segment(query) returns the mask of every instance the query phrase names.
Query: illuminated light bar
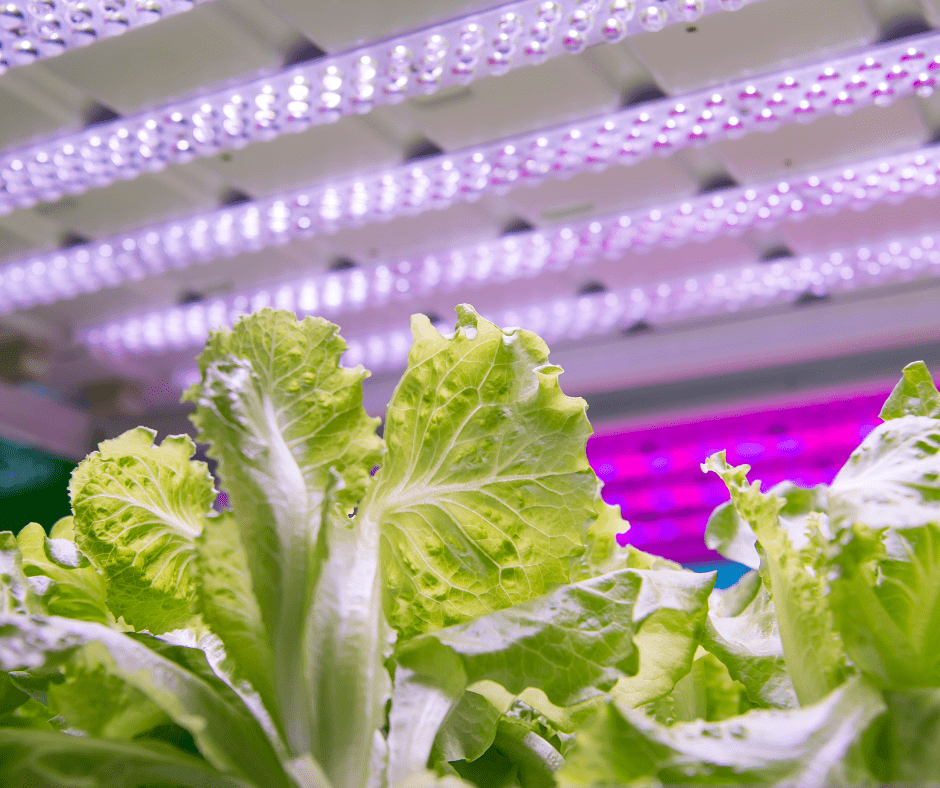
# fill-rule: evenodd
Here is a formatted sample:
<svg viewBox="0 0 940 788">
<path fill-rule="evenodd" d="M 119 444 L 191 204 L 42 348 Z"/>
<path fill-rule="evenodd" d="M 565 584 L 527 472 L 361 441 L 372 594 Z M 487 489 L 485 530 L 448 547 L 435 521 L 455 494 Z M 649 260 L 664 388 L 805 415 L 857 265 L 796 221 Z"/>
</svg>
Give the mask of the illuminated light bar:
<svg viewBox="0 0 940 788">
<path fill-rule="evenodd" d="M 641 287 L 627 288 L 600 294 L 563 298 L 484 315 L 501 326 L 521 326 L 540 335 L 549 344 L 603 335 L 641 323 L 658 326 L 788 304 L 805 295 L 821 297 L 852 291 L 861 291 L 900 282 L 940 277 L 940 232 L 909 239 L 898 240 L 819 255 L 762 263 Z M 404 367 L 411 344 L 410 333 L 400 331 L 349 340 L 344 362 L 352 366 L 360 362 L 375 373 Z"/>
<path fill-rule="evenodd" d="M 103 40 L 152 23 L 188 10 L 207 0 L 81 0 L 4 0 L 0 5 L 0 75 L 12 67 L 25 65 Z"/>
<path fill-rule="evenodd" d="M 272 76 L 248 80 L 242 84 L 29 145 L 0 156 L 0 213 L 96 188 L 180 163 L 311 127 L 414 95 L 431 93 L 450 84 L 459 84 L 567 52 L 578 52 L 590 44 L 618 40 L 630 32 L 657 29 L 669 21 L 692 19 L 709 12 L 740 7 L 743 0 L 602 0 L 525 0 L 378 44 L 288 68 Z M 705 127 L 715 125 L 706 117 Z"/>
<path fill-rule="evenodd" d="M 659 325 L 789 303 L 805 295 L 821 296 L 940 276 L 940 232 L 917 237 L 852 248 L 821 255 L 776 260 L 656 284 L 576 297 L 567 297 L 485 315 L 501 326 L 522 326 L 541 335 L 549 344 L 603 334 L 642 322 Z M 146 355 L 203 346 L 211 329 L 234 324 L 239 316 L 268 306 L 291 310 L 300 316 L 324 313 L 305 284 L 259 291 L 167 309 L 80 330 L 75 338 L 93 351 L 113 356 Z M 375 372 L 401 367 L 411 344 L 410 331 L 403 330 L 350 339 L 345 361 L 351 365 L 362 363 Z"/>
<path fill-rule="evenodd" d="M 46 303 L 190 265 L 285 243 L 296 238 L 474 200 L 482 194 L 593 169 L 633 163 L 653 154 L 731 136 L 786 120 L 799 120 L 868 103 L 884 104 L 913 91 L 925 96 L 932 92 L 940 67 L 940 34 L 881 48 L 827 65 L 730 85 L 720 94 L 708 90 L 679 99 L 662 100 L 593 120 L 480 148 L 391 168 L 368 175 L 233 206 L 67 250 L 32 257 L 0 268 L 0 312 Z M 819 198 L 821 211 L 849 202 L 868 203 L 881 191 L 864 183 L 842 183 L 843 191 L 823 194 L 808 182 L 799 201 L 752 187 L 735 198 L 735 215 L 725 217 L 729 227 L 770 220 Z M 896 189 L 931 188 L 936 172 L 911 160 L 918 174 L 911 179 L 900 177 Z M 711 221 L 707 212 L 697 224 L 694 207 L 688 218 L 671 217 L 677 235 Z M 892 189 L 890 172 L 866 174 Z M 823 192 L 837 175 L 830 172 L 819 177 Z M 854 85 L 850 103 L 841 104 L 845 85 Z M 773 104 L 773 119 L 763 114 Z M 750 112 L 741 108 L 753 101 Z"/>
<path fill-rule="evenodd" d="M 301 299 L 326 315 L 454 288 L 468 283 L 511 280 L 577 265 L 587 266 L 602 257 L 615 259 L 630 251 L 642 251 L 739 233 L 751 227 L 770 227 L 784 220 L 833 212 L 846 207 L 861 210 L 883 201 L 900 201 L 914 195 L 930 197 L 940 192 L 940 147 L 935 146 L 782 180 L 731 189 L 568 226 L 515 235 L 384 266 L 320 275 L 286 287 L 295 303 Z M 163 271 L 292 240 L 305 232 L 296 227 L 303 217 L 290 219 L 290 210 L 283 201 L 267 205 L 243 205 L 179 223 L 39 256 L 0 269 L 0 314 L 88 292 Z"/>
</svg>

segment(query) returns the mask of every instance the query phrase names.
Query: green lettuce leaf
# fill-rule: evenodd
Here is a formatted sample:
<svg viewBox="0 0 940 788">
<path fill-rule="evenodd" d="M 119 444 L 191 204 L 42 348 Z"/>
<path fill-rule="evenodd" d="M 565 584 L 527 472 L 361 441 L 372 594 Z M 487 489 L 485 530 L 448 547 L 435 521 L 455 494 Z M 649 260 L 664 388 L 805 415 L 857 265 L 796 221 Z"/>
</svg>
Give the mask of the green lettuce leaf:
<svg viewBox="0 0 940 788">
<path fill-rule="evenodd" d="M 699 633 L 704 621 L 708 596 L 715 576 L 685 572 L 626 569 L 560 588 L 545 596 L 403 642 L 396 652 L 398 664 L 389 738 L 390 758 L 395 776 L 424 765 L 430 755 L 431 741 L 463 696 L 465 687 L 472 687 L 497 708 L 507 707 L 516 695 L 561 730 L 572 730 L 593 711 L 595 704 L 621 680 L 638 672 L 640 658 L 632 639 L 663 610 L 696 611 Z M 665 683 L 664 693 L 670 690 L 678 676 Z"/>
<path fill-rule="evenodd" d="M 237 522 L 251 580 L 274 659 L 271 669 L 278 707 L 274 712 L 287 736 L 292 752 L 299 757 L 314 748 L 314 710 L 307 705 L 313 691 L 304 661 L 316 648 L 308 619 L 326 550 L 322 528 L 328 488 L 335 487 L 335 504 L 345 516 L 357 504 L 369 482 L 369 471 L 381 458 L 381 440 L 375 435 L 376 420 L 369 418 L 361 406 L 363 368 L 345 369 L 338 364 L 346 347 L 335 326 L 324 320 L 309 318 L 299 322 L 290 312 L 263 310 L 239 321 L 233 329 L 214 332 L 199 360 L 202 379 L 183 396 L 197 405 L 192 419 L 202 441 L 208 442 Z"/>
<path fill-rule="evenodd" d="M 482 756 L 495 740 L 498 723 L 502 717 L 503 712 L 488 699 L 479 693 L 468 690 L 461 697 L 438 732 L 434 741 L 434 754 L 437 759 L 445 761 L 474 761 Z"/>
<path fill-rule="evenodd" d="M 908 415 L 936 418 L 940 418 L 940 394 L 927 367 L 922 360 L 907 365 L 903 371 L 903 376 L 885 403 L 880 413 L 882 420 L 886 421 Z"/>
<path fill-rule="evenodd" d="M 535 334 L 520 330 L 503 331 L 477 315 L 469 306 L 460 306 L 455 337 L 443 338 L 423 315 L 412 318 L 415 341 L 409 356 L 409 365 L 388 406 L 385 431 L 388 453 L 360 513 L 381 525 L 383 561 L 388 577 L 389 620 L 405 639 L 480 616 L 541 595 L 567 582 L 585 550 L 586 534 L 596 518 L 597 481 L 584 455 L 589 429 L 583 400 L 565 397 L 558 386 L 559 368 L 548 364 L 547 347 Z"/>
<path fill-rule="evenodd" d="M 929 417 L 902 416 L 883 423 L 869 433 L 834 479 L 829 491 L 829 513 L 834 533 L 840 534 L 855 525 L 876 531 L 917 527 L 940 520 L 937 503 L 940 498 L 940 421 Z"/>
<path fill-rule="evenodd" d="M 636 675 L 620 679 L 612 691 L 620 703 L 633 709 L 670 693 L 678 681 L 690 671 L 696 650 L 703 635 L 708 607 L 708 596 L 713 586 L 715 576 L 711 574 L 697 574 L 682 570 L 678 564 L 645 553 L 630 546 L 626 566 L 640 570 L 647 588 L 655 590 L 653 596 L 659 600 L 648 617 L 643 620 L 633 641 L 641 654 L 639 670 Z"/>
<path fill-rule="evenodd" d="M 115 439 L 106 441 L 73 470 L 70 487 L 77 545 L 106 577 L 108 606 L 116 617 L 122 617 L 136 629 L 160 633 L 187 625 L 192 618 L 196 581 L 192 573 L 193 546 L 216 495 L 206 464 L 191 460 L 196 448 L 189 436 L 169 436 L 159 446 L 154 444 L 155 431 L 136 427 Z"/>
<path fill-rule="evenodd" d="M 803 788 L 830 788 L 878 784 L 869 771 L 864 758 L 863 734 L 886 709 L 880 694 L 859 678 L 853 678 L 814 704 L 795 710 L 756 710 L 718 722 L 695 721 L 664 725 L 641 711 L 625 708 L 615 701 L 577 734 L 575 747 L 566 755 L 566 762 L 557 775 L 561 788 L 642 784 L 658 779 L 664 784 L 707 783 L 721 785 L 740 784 L 789 786 Z"/>
<path fill-rule="evenodd" d="M 42 611 L 39 598 L 31 587 L 23 570 L 22 555 L 14 535 L 10 532 L 0 532 L 0 614 L 19 613 L 34 613 Z"/>
<path fill-rule="evenodd" d="M 540 690 L 550 705 L 571 706 L 604 694 L 623 676 L 637 673 L 639 658 L 631 640 L 643 616 L 634 615 L 643 584 L 643 576 L 631 569 L 563 587 L 545 596 L 400 643 L 396 653 L 397 667 L 389 734 L 390 770 L 393 781 L 426 764 L 437 731 L 470 684 L 493 682 L 513 696 L 533 687 Z"/>
<path fill-rule="evenodd" d="M 269 711 L 278 709 L 271 666 L 275 663 L 257 600 L 253 594 L 246 553 L 235 522 L 230 512 L 223 512 L 220 516 L 207 519 L 202 532 L 195 541 L 196 563 L 199 585 L 197 590 L 198 608 L 204 621 L 224 645 L 236 678 L 248 681 Z"/>
<path fill-rule="evenodd" d="M 386 721 L 386 708 L 391 692 L 391 681 L 384 661 L 391 655 L 392 632 L 385 618 L 383 603 L 384 584 L 379 565 L 379 534 L 375 524 L 366 519 L 351 519 L 331 504 L 332 493 L 330 489 L 324 509 L 324 527 L 326 557 L 322 565 L 307 626 L 305 672 L 309 682 L 308 706 L 313 712 L 313 754 L 334 788 L 362 788 L 384 771 L 385 741 L 381 733 Z M 433 731 L 427 741 L 429 748 L 433 738 Z"/>
<path fill-rule="evenodd" d="M 833 586 L 836 620 L 850 656 L 857 666 L 884 686 L 893 688 L 940 687 L 940 579 L 940 524 L 930 523 L 920 527 L 899 529 L 881 538 L 855 533 L 846 537 L 847 545 L 838 552 L 834 562 L 840 569 Z"/>
<path fill-rule="evenodd" d="M 636 707 L 667 695 L 690 669 L 703 632 L 709 595 L 714 583 L 714 573 L 693 573 L 670 561 L 631 548 L 625 551 L 625 564 L 643 579 L 637 607 L 634 608 L 635 631 L 633 642 L 639 654 L 639 671 L 634 675 L 621 676 L 609 693 L 624 705 Z M 577 730 L 607 700 L 605 693 L 595 693 L 583 701 L 564 707 L 551 702 L 540 685 L 529 686 L 516 696 L 492 681 L 484 680 L 471 685 L 474 690 L 488 699 L 494 707 L 504 710 L 521 701 L 540 715 L 557 731 L 568 734 Z M 603 625 L 600 621 L 591 626 Z"/>
<path fill-rule="evenodd" d="M 0 669 L 8 671 L 35 671 L 66 663 L 79 654 L 87 671 L 98 666 L 143 694 L 176 723 L 191 733 L 204 757 L 221 772 L 242 776 L 264 786 L 290 788 L 276 749 L 259 723 L 231 688 L 214 674 L 201 650 L 170 645 L 147 635 L 125 634 L 99 624 L 57 617 L 40 618 L 14 614 L 0 616 Z"/>
<path fill-rule="evenodd" d="M 156 743 L 130 743 L 64 735 L 60 733 L 0 728 L 0 783 L 9 788 L 152 788 L 256 788 L 254 784 L 238 778 L 221 774 L 203 761 L 169 746 Z"/>
<path fill-rule="evenodd" d="M 925 417 L 901 416 L 884 423 L 870 433 L 836 477 L 830 489 L 830 514 L 836 537 L 830 550 L 833 573 L 833 607 L 846 647 L 856 665 L 886 687 L 940 687 L 940 656 L 935 645 L 940 641 L 940 509 L 940 420 Z"/>
<path fill-rule="evenodd" d="M 74 735 L 87 735 L 99 738 L 130 740 L 160 725 L 170 723 L 169 719 L 162 709 L 139 690 L 114 673 L 99 658 L 94 649 L 79 648 L 61 667 L 61 681 L 50 682 L 47 689 L 49 710 L 65 730 Z"/>
<path fill-rule="evenodd" d="M 45 609 L 51 614 L 106 624 L 114 622 L 114 618 L 107 606 L 107 594 L 103 578 L 80 551 L 71 539 L 64 537 L 47 537 L 43 528 L 38 523 L 31 523 L 18 532 L 17 543 L 23 555 L 23 572 L 28 577 L 43 577 L 52 581 L 42 599 Z M 62 533 L 66 527 L 61 524 L 57 533 Z"/>
<path fill-rule="evenodd" d="M 572 573 L 571 580 L 574 581 L 599 576 L 628 566 L 627 559 L 629 552 L 620 546 L 617 540 L 617 536 L 629 530 L 629 523 L 622 518 L 620 505 L 613 506 L 603 501 L 600 492 L 601 486 L 599 482 L 595 502 L 598 515 L 589 528 L 586 538 L 586 550 L 581 563 L 576 572 Z"/>
<path fill-rule="evenodd" d="M 708 620 L 702 642 L 703 647 L 722 661 L 728 669 L 731 676 L 745 687 L 749 701 L 758 707 L 779 708 L 796 708 L 798 704 L 793 684 L 787 669 L 773 600 L 757 572 L 752 571 L 744 575 L 732 588 L 714 590 L 710 599 Z"/>
<path fill-rule="evenodd" d="M 806 705 L 822 698 L 843 681 L 850 671 L 846 664 L 844 649 L 836 631 L 828 599 L 830 591 L 827 578 L 816 570 L 826 541 L 810 509 L 820 498 L 818 491 L 805 491 L 788 484 L 780 490 L 787 498 L 760 492 L 760 481 L 750 485 L 746 478 L 749 466 L 730 467 L 721 451 L 702 465 L 703 470 L 716 472 L 728 486 L 737 515 L 755 532 L 762 579 L 773 599 L 785 660 L 800 705 Z M 781 516 L 785 511 L 790 517 Z"/>
<path fill-rule="evenodd" d="M 751 708 L 747 700 L 744 686 L 732 678 L 727 668 L 717 657 L 700 648 L 689 672 L 679 680 L 670 694 L 656 703 L 650 705 L 650 709 L 656 712 L 655 717 L 668 722 L 702 720 L 713 722 L 724 720 L 745 712 Z"/>
<path fill-rule="evenodd" d="M 621 676 L 635 674 L 640 666 L 632 638 L 639 624 L 651 611 L 641 612 L 643 576 L 634 570 L 624 570 L 560 588 L 545 596 L 404 642 L 396 653 L 398 663 L 423 676 L 440 676 L 450 687 L 459 676 L 464 687 L 481 680 L 495 681 L 515 695 L 532 686 L 541 689 L 553 704 L 570 706 L 610 690 Z"/>
<path fill-rule="evenodd" d="M 716 551 L 728 560 L 741 564 L 753 570 L 760 569 L 760 558 L 755 546 L 757 537 L 750 525 L 739 515 L 733 501 L 729 501 L 715 508 L 707 521 L 705 533 L 705 543 L 708 548 Z"/>
<path fill-rule="evenodd" d="M 881 778 L 885 782 L 915 785 L 934 785 L 940 783 L 940 760 L 937 756 L 940 751 L 940 688 L 924 688 L 885 692 L 885 699 L 889 712 L 886 718 L 881 740 L 872 743 L 872 750 L 883 759 Z"/>
</svg>

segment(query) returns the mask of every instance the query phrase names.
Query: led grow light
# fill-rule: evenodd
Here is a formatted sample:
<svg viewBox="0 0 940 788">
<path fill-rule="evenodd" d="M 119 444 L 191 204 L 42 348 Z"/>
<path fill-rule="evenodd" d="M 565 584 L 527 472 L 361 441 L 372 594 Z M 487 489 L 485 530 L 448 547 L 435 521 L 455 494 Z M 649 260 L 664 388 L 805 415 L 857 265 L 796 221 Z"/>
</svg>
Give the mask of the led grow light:
<svg viewBox="0 0 940 788">
<path fill-rule="evenodd" d="M 902 200 L 913 195 L 934 196 L 940 189 L 940 147 L 930 147 L 795 177 L 714 193 L 553 229 L 526 233 L 368 269 L 322 275 L 284 286 L 293 302 L 303 301 L 324 315 L 336 315 L 350 309 L 447 290 L 466 284 L 512 280 L 574 265 L 588 266 L 602 257 L 615 259 L 630 250 L 644 250 L 742 232 L 751 226 L 769 227 L 783 220 L 828 213 L 846 207 L 860 210 L 886 200 Z M 162 271 L 283 242 L 311 232 L 282 199 L 196 216 L 187 223 L 173 223 L 68 250 L 36 256 L 0 269 L 0 313 L 89 292 Z"/>
<path fill-rule="evenodd" d="M 659 29 L 670 22 L 694 19 L 703 14 L 743 6 L 742 0 L 582 0 L 524 0 L 411 34 L 285 69 L 271 76 L 252 79 L 227 88 L 11 151 L 0 157 L 0 213 L 100 187 L 175 164 L 334 121 L 347 114 L 368 112 L 375 106 L 398 102 L 409 96 L 432 93 L 447 85 L 460 84 L 566 53 L 578 53 L 591 44 L 620 40 L 629 33 Z"/>
<path fill-rule="evenodd" d="M 776 106 L 774 122 L 843 110 L 840 85 L 856 85 L 852 105 L 888 101 L 912 91 L 926 94 L 934 89 L 934 75 L 940 68 L 940 34 L 921 38 L 916 46 L 908 42 L 836 62 L 729 86 L 722 94 L 707 90 L 682 99 L 658 101 L 609 116 L 481 148 L 379 171 L 373 174 L 197 215 L 184 220 L 117 236 L 70 250 L 35 256 L 0 269 L 0 311 L 26 307 L 108 287 L 127 280 L 283 243 L 298 237 L 476 199 L 481 194 L 584 170 L 634 162 L 652 154 L 736 134 L 772 122 L 756 104 L 747 115 L 738 105 L 754 101 Z M 818 196 L 818 209 L 826 210 L 848 203 L 864 205 L 884 192 L 933 187 L 933 158 L 919 165 L 918 153 L 887 162 L 892 171 L 866 173 L 864 181 L 836 183 L 839 173 L 829 172 L 817 175 L 818 185 L 806 182 L 807 199 L 769 193 L 774 187 L 752 187 L 735 196 L 731 214 L 720 205 L 691 207 L 692 201 L 678 205 L 685 215 L 662 218 L 663 211 L 651 211 L 643 227 L 654 236 L 660 223 L 667 234 L 708 233 L 707 225 L 719 217 L 723 227 L 733 229 L 752 222 L 773 221 L 782 213 L 803 211 Z M 804 111 L 802 94 L 818 96 L 817 88 L 828 79 L 830 100 L 814 99 Z M 915 172 L 893 180 L 897 167 L 903 173 Z"/>
<path fill-rule="evenodd" d="M 83 0 L 79 2 L 72 0 L 5 0 L 0 6 L 0 74 L 12 67 L 25 65 L 141 27 L 188 10 L 198 4 L 209 0 Z"/>
<path fill-rule="evenodd" d="M 789 303 L 806 294 L 821 296 L 940 276 L 940 231 L 922 236 L 840 250 L 825 254 L 754 264 L 691 277 L 579 297 L 565 297 L 496 312 L 485 312 L 485 316 L 504 326 L 522 325 L 543 337 L 549 343 L 605 334 L 641 322 L 659 325 Z M 232 325 L 239 316 L 269 306 L 295 311 L 300 316 L 325 312 L 310 282 L 296 286 L 288 285 L 156 311 L 79 330 L 76 339 L 93 350 L 113 356 L 156 354 L 201 346 L 212 328 Z M 403 366 L 412 337 L 407 330 L 351 338 L 345 360 L 350 365 L 362 363 L 375 372 Z M 388 287 L 397 286 L 389 271 Z"/>
</svg>

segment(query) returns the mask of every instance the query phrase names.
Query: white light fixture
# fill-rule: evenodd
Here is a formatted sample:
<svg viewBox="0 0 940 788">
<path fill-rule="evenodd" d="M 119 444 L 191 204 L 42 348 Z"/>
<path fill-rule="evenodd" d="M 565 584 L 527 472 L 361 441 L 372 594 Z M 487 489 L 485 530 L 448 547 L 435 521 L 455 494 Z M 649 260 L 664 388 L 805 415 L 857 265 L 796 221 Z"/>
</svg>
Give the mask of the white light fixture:
<svg viewBox="0 0 940 788">
<path fill-rule="evenodd" d="M 726 190 L 571 225 L 525 233 L 378 266 L 319 275 L 277 286 L 282 301 L 303 305 L 303 310 L 333 316 L 342 312 L 452 289 L 471 283 L 509 281 L 537 274 L 543 270 L 563 270 L 573 265 L 588 266 L 603 257 L 615 259 L 628 252 L 706 241 L 724 234 L 737 234 L 751 227 L 771 227 L 785 220 L 830 213 L 848 207 L 861 211 L 883 201 L 900 201 L 914 195 L 930 197 L 940 192 L 940 147 L 935 146 L 780 180 Z M 136 278 L 220 256 L 218 250 L 206 253 L 212 223 L 194 221 L 188 231 L 180 223 L 84 247 L 43 255 L 0 270 L 0 314 Z M 241 243 L 232 245 L 237 252 L 268 245 L 260 230 L 264 214 L 255 206 L 236 213 L 223 212 L 217 223 L 235 237 L 238 230 L 246 235 Z M 269 290 L 226 300 L 225 313 L 243 308 L 235 305 L 236 298 L 271 299 Z"/>
<path fill-rule="evenodd" d="M 32 256 L 0 268 L 0 313 L 67 298 L 162 272 L 269 247 L 315 234 L 477 199 L 480 195 L 587 170 L 634 163 L 646 157 L 788 121 L 802 120 L 871 103 L 885 104 L 912 92 L 929 96 L 940 73 L 940 37 L 939 33 L 830 62 L 727 86 L 721 92 L 704 91 L 677 99 L 662 100 L 553 130 L 379 171 L 361 176 L 221 209 L 66 250 Z M 818 177 L 834 187 L 801 185 L 806 195 L 769 194 L 779 185 L 753 187 L 727 198 L 719 194 L 711 202 L 734 199 L 733 209 L 702 205 L 683 216 L 668 216 L 666 211 L 651 211 L 642 224 L 653 237 L 658 224 L 675 236 L 706 234 L 717 216 L 726 230 L 809 210 L 830 210 L 847 203 L 866 204 L 895 192 L 902 196 L 910 189 L 932 189 L 937 174 L 930 152 L 924 165 L 915 154 L 907 164 L 898 156 L 888 172 L 864 173 L 864 180 L 844 180 L 841 170 Z M 857 85 L 852 103 L 843 103 L 844 84 Z M 765 116 L 761 105 L 776 106 L 774 117 Z M 752 111 L 743 114 L 741 106 L 752 102 Z M 684 213 L 694 201 L 677 204 Z"/>
<path fill-rule="evenodd" d="M 641 321 L 656 326 L 794 302 L 802 296 L 814 298 L 940 276 L 940 231 L 920 236 L 843 249 L 826 254 L 761 262 L 716 272 L 591 295 L 560 298 L 491 313 L 484 310 L 484 315 L 504 326 L 520 325 L 539 334 L 550 343 L 608 333 L 616 329 L 625 329 Z M 144 355 L 200 347 L 212 328 L 232 325 L 240 315 L 268 306 L 293 310 L 300 316 L 322 312 L 304 289 L 281 288 L 159 311 L 78 331 L 77 340 L 95 352 L 113 356 Z M 350 365 L 362 363 L 375 372 L 402 366 L 410 344 L 410 333 L 402 330 L 348 339 L 349 349 L 344 361 Z"/>
<path fill-rule="evenodd" d="M 368 112 L 372 108 L 510 70 L 607 41 L 616 41 L 632 33 L 659 29 L 668 23 L 695 19 L 707 13 L 741 8 L 742 0 L 523 0 L 347 52 L 290 67 L 270 76 L 254 78 L 229 87 L 16 149 L 0 155 L 0 214 L 135 177 L 198 157 L 211 155 L 339 119 L 345 115 Z"/>
<path fill-rule="evenodd" d="M 155 22 L 188 10 L 208 0 L 73 0 L 4 0 L 0 5 L 0 75 L 12 67 L 25 65 L 103 40 Z"/>
</svg>

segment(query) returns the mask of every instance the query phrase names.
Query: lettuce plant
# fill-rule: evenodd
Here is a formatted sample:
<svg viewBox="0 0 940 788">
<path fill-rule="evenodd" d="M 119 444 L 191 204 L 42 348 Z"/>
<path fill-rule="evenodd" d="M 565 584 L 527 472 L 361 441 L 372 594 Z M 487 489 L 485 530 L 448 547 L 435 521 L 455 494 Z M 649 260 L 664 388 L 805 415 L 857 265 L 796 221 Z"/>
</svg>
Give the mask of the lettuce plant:
<svg viewBox="0 0 940 788">
<path fill-rule="evenodd" d="M 37 524 L 0 537 L 0 780 L 3 786 L 265 788 L 521 788 L 668 784 L 867 785 L 940 779 L 940 396 L 923 364 L 911 365 L 881 414 L 886 421 L 863 441 L 831 486 L 805 490 L 786 483 L 765 493 L 717 454 L 702 467 L 723 477 L 732 496 L 707 523 L 708 545 L 754 569 L 731 589 L 715 591 L 713 574 L 698 574 L 615 542 L 627 525 L 604 501 L 584 451 L 590 430 L 583 401 L 563 395 L 543 342 L 529 331 L 499 329 L 463 305 L 455 333 L 445 338 L 422 316 L 415 317 L 408 367 L 391 398 L 381 438 L 360 404 L 364 370 L 339 365 L 345 346 L 331 323 L 266 309 L 213 336 L 199 359 L 201 378 L 185 395 L 231 508 L 214 511 L 215 481 L 189 438 L 136 429 L 103 443 L 72 473 L 72 514 L 46 534 Z"/>
</svg>

